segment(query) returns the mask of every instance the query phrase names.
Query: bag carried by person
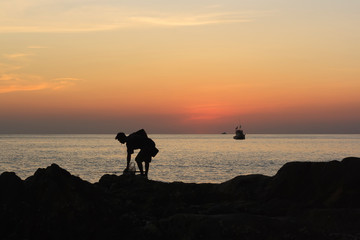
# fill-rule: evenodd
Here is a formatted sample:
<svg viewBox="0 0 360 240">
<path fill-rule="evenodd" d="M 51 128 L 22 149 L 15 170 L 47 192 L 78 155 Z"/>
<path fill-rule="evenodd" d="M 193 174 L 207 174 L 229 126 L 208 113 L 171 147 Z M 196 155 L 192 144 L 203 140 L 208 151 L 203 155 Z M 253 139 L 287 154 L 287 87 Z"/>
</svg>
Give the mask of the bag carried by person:
<svg viewBox="0 0 360 240">
<path fill-rule="evenodd" d="M 148 138 L 147 134 L 144 129 L 141 129 L 133 133 L 132 134 L 140 136 L 146 138 Z"/>
<path fill-rule="evenodd" d="M 159 151 L 156 147 L 154 147 L 151 152 L 151 156 L 154 157 L 156 156 Z"/>
</svg>

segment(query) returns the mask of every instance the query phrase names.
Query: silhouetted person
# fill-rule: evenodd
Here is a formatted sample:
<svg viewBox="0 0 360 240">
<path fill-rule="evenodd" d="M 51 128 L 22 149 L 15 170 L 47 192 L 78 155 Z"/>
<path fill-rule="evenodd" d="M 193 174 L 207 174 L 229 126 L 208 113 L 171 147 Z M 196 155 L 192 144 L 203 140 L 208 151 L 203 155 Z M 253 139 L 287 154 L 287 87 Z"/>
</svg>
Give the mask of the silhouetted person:
<svg viewBox="0 0 360 240">
<path fill-rule="evenodd" d="M 152 158 L 157 154 L 159 150 L 155 146 L 154 141 L 148 137 L 144 129 L 142 129 L 127 136 L 123 132 L 119 132 L 115 138 L 122 144 L 126 143 L 127 151 L 127 165 L 126 170 L 130 169 L 129 168 L 129 164 L 131 159 L 131 154 L 133 154 L 135 149 L 140 149 L 140 151 L 136 156 L 135 160 L 142 175 L 147 177 L 150 163 Z M 142 162 L 145 162 L 145 174 L 143 169 Z"/>
</svg>

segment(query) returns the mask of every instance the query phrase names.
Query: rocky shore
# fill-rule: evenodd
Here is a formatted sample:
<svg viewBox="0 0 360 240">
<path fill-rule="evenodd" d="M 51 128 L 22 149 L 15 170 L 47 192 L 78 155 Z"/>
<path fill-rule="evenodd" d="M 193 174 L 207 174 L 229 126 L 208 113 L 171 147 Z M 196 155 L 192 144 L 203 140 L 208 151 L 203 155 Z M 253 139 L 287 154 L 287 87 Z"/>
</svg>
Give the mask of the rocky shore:
<svg viewBox="0 0 360 240">
<path fill-rule="evenodd" d="M 43 169 L 38 169 L 32 177 L 22 180 L 13 172 L 3 172 L 0 176 L 0 239 L 219 239 L 360 239 L 360 158 L 350 157 L 340 161 L 318 162 L 290 162 L 284 165 L 275 176 L 252 175 L 240 176 L 220 184 L 202 184 L 175 182 L 170 183 L 148 180 L 138 176 L 127 176 L 105 175 L 96 183 L 92 184 L 77 177 L 55 164 Z"/>
</svg>

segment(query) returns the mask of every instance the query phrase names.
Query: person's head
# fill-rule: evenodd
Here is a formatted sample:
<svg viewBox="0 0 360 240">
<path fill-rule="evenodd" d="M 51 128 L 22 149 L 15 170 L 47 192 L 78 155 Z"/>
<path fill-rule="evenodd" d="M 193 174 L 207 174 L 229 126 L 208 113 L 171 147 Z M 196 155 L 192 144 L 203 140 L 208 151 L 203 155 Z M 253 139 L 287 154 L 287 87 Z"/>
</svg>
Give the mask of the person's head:
<svg viewBox="0 0 360 240">
<path fill-rule="evenodd" d="M 122 132 L 120 132 L 116 135 L 115 139 L 119 141 L 120 143 L 124 144 L 126 141 L 126 135 Z"/>
</svg>

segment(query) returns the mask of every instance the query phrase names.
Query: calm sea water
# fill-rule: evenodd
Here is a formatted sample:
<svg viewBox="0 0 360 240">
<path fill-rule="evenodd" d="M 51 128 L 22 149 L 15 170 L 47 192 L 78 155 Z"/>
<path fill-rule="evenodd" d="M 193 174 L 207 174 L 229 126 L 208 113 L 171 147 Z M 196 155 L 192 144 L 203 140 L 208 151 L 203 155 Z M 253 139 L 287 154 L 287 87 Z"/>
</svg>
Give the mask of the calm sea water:
<svg viewBox="0 0 360 240">
<path fill-rule="evenodd" d="M 231 134 L 208 134 L 200 135 L 196 134 L 176 135 L 149 135 L 156 143 L 160 151 L 150 164 L 149 179 L 169 182 L 178 181 L 202 183 L 206 182 L 219 183 L 229 180 L 239 175 L 254 174 L 274 175 L 282 165 L 290 161 L 319 161 L 340 160 L 346 157 L 353 156 L 360 157 L 360 134 L 346 135 L 276 135 L 248 134 L 246 141 L 234 140 Z M 115 134 L 106 134 L 102 135 L 94 134 L 85 135 L 79 134 L 75 135 L 0 135 L 0 173 L 7 171 L 14 171 L 22 180 L 32 175 L 39 168 L 44 168 L 54 163 L 66 169 L 72 174 L 91 182 L 97 182 L 103 174 L 121 174 L 126 165 L 126 147 L 114 140 Z"/>
</svg>

